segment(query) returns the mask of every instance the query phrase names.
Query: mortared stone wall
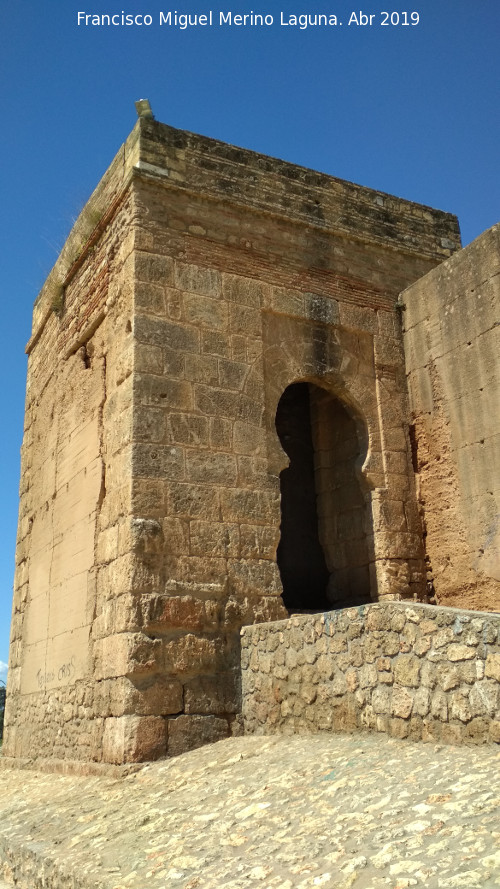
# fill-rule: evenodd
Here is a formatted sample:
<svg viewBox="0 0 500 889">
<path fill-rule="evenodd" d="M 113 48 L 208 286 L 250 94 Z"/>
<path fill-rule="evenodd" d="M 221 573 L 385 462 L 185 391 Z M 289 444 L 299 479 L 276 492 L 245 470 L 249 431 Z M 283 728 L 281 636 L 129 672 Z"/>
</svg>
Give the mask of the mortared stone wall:
<svg viewBox="0 0 500 889">
<path fill-rule="evenodd" d="M 242 628 L 242 707 L 246 732 L 259 734 L 370 730 L 387 733 L 395 737 L 447 743 L 471 743 L 500 742 L 500 615 L 412 603 L 385 602 L 311 616 L 293 616 L 285 621 Z"/>
</svg>

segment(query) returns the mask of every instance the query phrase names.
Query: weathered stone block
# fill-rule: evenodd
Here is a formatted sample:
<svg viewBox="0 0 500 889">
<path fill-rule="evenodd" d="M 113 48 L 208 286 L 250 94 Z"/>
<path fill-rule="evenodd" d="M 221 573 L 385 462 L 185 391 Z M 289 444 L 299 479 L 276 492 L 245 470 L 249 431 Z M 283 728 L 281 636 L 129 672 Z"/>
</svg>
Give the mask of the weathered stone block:
<svg viewBox="0 0 500 889">
<path fill-rule="evenodd" d="M 426 653 L 430 649 L 431 645 L 431 641 L 426 637 L 421 637 L 416 639 L 413 645 L 413 650 L 416 655 L 420 657 Z"/>
<path fill-rule="evenodd" d="M 205 297 L 200 295 L 186 294 L 183 300 L 185 317 L 187 322 L 194 325 L 201 326 L 220 331 L 227 329 L 228 321 L 228 310 L 227 305 L 223 302 Z"/>
<path fill-rule="evenodd" d="M 500 743 L 500 720 L 495 720 L 490 723 L 489 728 L 489 738 L 496 743 Z"/>
<path fill-rule="evenodd" d="M 484 743 L 484 740 L 488 738 L 488 733 L 490 725 L 490 721 L 487 719 L 479 717 L 474 717 L 467 725 L 465 731 L 465 738 L 477 742 Z"/>
<path fill-rule="evenodd" d="M 275 563 L 263 560 L 229 560 L 228 567 L 228 573 L 229 583 L 237 596 L 242 598 L 246 595 L 254 599 L 260 598 L 262 590 L 266 591 L 267 597 L 280 596 L 282 588 L 278 567 Z M 284 617 L 282 600 L 276 604 L 275 619 Z M 271 603 L 266 600 L 266 608 L 271 607 Z"/>
<path fill-rule="evenodd" d="M 469 703 L 470 711 L 472 716 L 479 716 L 486 715 L 493 716 L 500 705 L 500 689 L 496 681 L 483 680 L 482 682 L 476 682 L 469 692 Z"/>
<path fill-rule="evenodd" d="M 373 690 L 371 703 L 374 713 L 382 715 L 388 715 L 391 711 L 391 705 L 392 693 L 390 689 L 378 687 Z M 386 730 L 378 728 L 378 730 Z"/>
<path fill-rule="evenodd" d="M 250 455 L 263 456 L 266 451 L 266 442 L 265 431 L 258 425 L 236 421 L 234 425 L 233 441 L 233 445 L 235 453 L 241 455 Z"/>
<path fill-rule="evenodd" d="M 431 619 L 423 619 L 420 623 L 420 629 L 423 634 L 431 634 L 437 631 L 437 624 Z"/>
<path fill-rule="evenodd" d="M 219 517 L 219 493 L 217 488 L 199 484 L 169 482 L 167 490 L 167 500 L 169 513 L 174 516 L 190 518 L 201 517 L 207 520 L 214 520 Z"/>
<path fill-rule="evenodd" d="M 364 656 L 366 661 L 372 665 L 379 657 L 383 650 L 383 631 L 376 631 L 372 634 L 365 634 L 363 641 Z"/>
<path fill-rule="evenodd" d="M 137 440 L 141 441 L 162 443 L 166 441 L 167 429 L 167 419 L 165 411 L 161 407 L 155 408 L 150 408 L 144 407 L 143 411 L 135 413 L 133 433 Z"/>
<path fill-rule="evenodd" d="M 182 352 L 200 353 L 200 334 L 196 329 L 174 322 L 152 318 L 142 315 L 137 315 L 134 322 L 134 334 L 138 342 L 146 345 L 161 346 L 165 345 L 172 349 Z"/>
<path fill-rule="evenodd" d="M 211 330 L 203 329 L 201 332 L 201 353 L 222 357 L 230 358 L 231 356 L 230 341 L 226 334 L 215 330 Z"/>
<path fill-rule="evenodd" d="M 390 727 L 389 729 L 391 736 L 398 738 L 403 739 L 408 737 L 410 733 L 410 726 L 409 722 L 404 719 L 396 717 L 390 720 Z"/>
<path fill-rule="evenodd" d="M 438 690 L 433 693 L 431 700 L 431 715 L 443 723 L 447 722 L 448 716 L 448 700 L 444 692 Z"/>
<path fill-rule="evenodd" d="M 494 679 L 498 682 L 500 682 L 500 653 L 489 652 L 486 658 L 485 669 L 485 677 Z"/>
<path fill-rule="evenodd" d="M 317 690 L 315 685 L 304 681 L 301 685 L 300 693 L 301 697 L 306 704 L 312 704 L 315 700 L 317 696 Z M 308 715 L 314 723 L 314 710 L 312 708 Z"/>
<path fill-rule="evenodd" d="M 418 715 L 424 717 L 429 713 L 431 697 L 429 689 L 424 687 L 419 687 L 415 693 L 413 707 L 413 712 Z"/>
<path fill-rule="evenodd" d="M 458 691 L 451 694 L 451 699 L 450 714 L 452 718 L 456 718 L 463 722 L 468 722 L 472 717 L 468 696 Z"/>
<path fill-rule="evenodd" d="M 171 596 L 158 595 L 154 596 L 142 597 L 140 604 L 144 629 L 149 632 L 164 633 L 170 633 L 174 630 L 181 629 L 193 632 L 207 631 L 215 631 L 218 625 L 220 606 L 216 600 L 199 599 L 193 596 Z"/>
<path fill-rule="evenodd" d="M 183 688 L 179 681 L 162 676 L 153 675 L 148 677 L 132 680 L 126 677 L 108 681 L 108 699 L 103 715 L 119 716 L 126 715 L 148 715 L 161 716 L 178 713 L 183 709 Z"/>
<path fill-rule="evenodd" d="M 165 722 L 163 718 L 158 716 L 122 716 L 117 718 L 111 717 L 104 721 L 103 750 L 103 757 L 105 761 L 110 763 L 139 762 L 156 759 L 165 754 L 166 746 Z"/>
<path fill-rule="evenodd" d="M 164 315 L 165 311 L 165 292 L 163 287 L 155 284 L 137 282 L 135 290 L 135 302 L 137 309 L 143 313 L 149 313 L 159 315 Z"/>
<path fill-rule="evenodd" d="M 339 696 L 344 695 L 347 691 L 347 684 L 345 676 L 340 670 L 335 670 L 333 677 L 331 681 L 331 691 L 334 696 Z"/>
<path fill-rule="evenodd" d="M 419 659 L 413 655 L 408 655 L 402 654 L 394 661 L 394 673 L 395 681 L 399 684 L 405 686 L 417 687 L 419 685 L 420 669 L 421 667 Z"/>
<path fill-rule="evenodd" d="M 211 297 L 215 297 L 220 293 L 221 285 L 221 276 L 218 271 L 208 268 L 175 262 L 175 285 L 179 290 L 194 293 L 200 293 Z"/>
<path fill-rule="evenodd" d="M 361 667 L 359 671 L 359 683 L 361 688 L 371 688 L 376 686 L 378 677 L 377 674 L 377 670 L 374 664 L 369 663 Z"/>
<path fill-rule="evenodd" d="M 240 544 L 240 554 L 243 559 L 261 559 L 270 560 L 274 559 L 278 543 L 278 536 L 276 528 L 257 525 L 249 525 L 243 524 L 239 526 Z"/>
<path fill-rule="evenodd" d="M 134 271 L 138 281 L 144 281 L 164 285 L 173 283 L 173 260 L 169 257 L 159 254 L 144 253 L 137 250 L 134 255 L 135 267 Z"/>
<path fill-rule="evenodd" d="M 412 694 L 408 692 L 406 688 L 402 688 L 398 686 L 393 686 L 392 693 L 391 706 L 393 715 L 400 718 L 407 719 L 410 715 L 412 711 L 414 698 Z"/>
<path fill-rule="evenodd" d="M 400 638 L 396 632 L 385 632 L 381 640 L 381 654 L 390 657 L 400 653 Z"/>
<path fill-rule="evenodd" d="M 228 721 L 212 715 L 183 715 L 167 720 L 167 751 L 170 756 L 174 756 L 192 749 L 221 740 L 229 735 Z"/>
<path fill-rule="evenodd" d="M 466 661 L 461 662 L 456 665 L 461 682 L 466 684 L 470 684 L 474 683 L 477 678 L 477 664 L 470 659 Z"/>
<path fill-rule="evenodd" d="M 222 663 L 222 641 L 218 638 L 204 638 L 189 633 L 185 635 L 166 643 L 164 647 L 164 658 L 165 668 L 171 675 L 182 675 L 213 674 Z"/>
<path fill-rule="evenodd" d="M 207 418 L 195 415 L 183 413 L 184 414 L 170 414 L 168 421 L 171 442 L 204 448 L 206 448 L 208 443 L 209 423 Z"/>
<path fill-rule="evenodd" d="M 232 454 L 218 453 L 207 453 L 189 450 L 186 454 L 186 475 L 189 480 L 206 484 L 213 484 L 224 487 L 236 485 L 238 476 L 236 457 Z M 174 474 L 168 477 L 175 478 Z"/>
<path fill-rule="evenodd" d="M 197 556 L 236 558 L 240 551 L 240 537 L 238 525 L 224 522 L 204 522 L 193 519 L 190 523 L 190 543 L 189 548 L 190 552 Z"/>
<path fill-rule="evenodd" d="M 453 662 L 462 661 L 472 659 L 475 657 L 475 650 L 471 647 L 458 643 L 448 645 L 446 653 L 449 660 Z"/>
<path fill-rule="evenodd" d="M 348 640 L 346 634 L 342 633 L 336 632 L 333 636 L 330 643 L 330 651 L 336 654 L 348 650 Z"/>
<path fill-rule="evenodd" d="M 455 688 L 460 684 L 460 676 L 457 668 L 447 666 L 437 672 L 437 680 L 442 689 L 445 691 Z"/>
<path fill-rule="evenodd" d="M 232 450 L 233 432 L 233 421 L 219 417 L 209 417 L 209 440 L 210 446 L 216 450 L 224 450 L 228 451 Z"/>
<path fill-rule="evenodd" d="M 261 313 L 252 307 L 240 305 L 229 305 L 229 320 L 230 328 L 233 333 L 238 332 L 248 336 L 259 337 L 262 335 L 262 326 Z"/>
<path fill-rule="evenodd" d="M 182 448 L 153 443 L 136 443 L 133 447 L 132 455 L 133 469 L 137 475 L 149 478 L 183 480 L 186 473 L 185 467 L 184 452 Z"/>
<path fill-rule="evenodd" d="M 384 607 L 376 607 L 369 610 L 366 619 L 366 626 L 368 630 L 389 630 L 391 623 L 391 615 Z M 402 626 L 397 628 L 402 630 Z"/>
<path fill-rule="evenodd" d="M 222 292 L 223 298 L 230 302 L 251 306 L 255 308 L 259 308 L 264 294 L 267 290 L 266 286 L 259 282 L 252 279 L 226 273 L 222 275 Z"/>
<path fill-rule="evenodd" d="M 94 672 L 96 679 L 103 679 L 128 675 L 141 674 L 156 672 L 162 668 L 162 648 L 160 640 L 153 640 L 140 633 L 118 633 L 97 641 L 94 646 L 95 663 Z"/>
<path fill-rule="evenodd" d="M 186 714 L 207 714 L 220 715 L 238 712 L 240 704 L 239 686 L 240 682 L 237 672 L 221 673 L 216 676 L 201 675 L 184 683 L 184 706 Z M 177 712 L 183 709 L 181 705 Z"/>
</svg>

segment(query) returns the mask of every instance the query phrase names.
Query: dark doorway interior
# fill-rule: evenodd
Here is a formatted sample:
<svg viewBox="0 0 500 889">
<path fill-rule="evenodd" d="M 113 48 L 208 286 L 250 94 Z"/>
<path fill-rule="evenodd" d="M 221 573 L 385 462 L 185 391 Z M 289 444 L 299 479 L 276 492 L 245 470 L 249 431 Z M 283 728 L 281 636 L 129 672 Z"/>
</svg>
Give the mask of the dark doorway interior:
<svg viewBox="0 0 500 889">
<path fill-rule="evenodd" d="M 314 475 L 314 452 L 311 427 L 309 385 L 305 383 L 296 383 L 286 389 L 279 402 L 276 417 L 276 428 L 282 446 L 290 459 L 290 464 L 280 474 L 281 500 L 281 537 L 277 552 L 277 559 L 283 587 L 283 602 L 289 611 L 305 610 L 320 611 L 331 609 L 326 596 L 329 573 L 318 535 L 317 502 Z"/>
<path fill-rule="evenodd" d="M 290 464 L 280 475 L 281 499 L 281 537 L 277 552 L 277 560 L 283 587 L 283 601 L 289 611 L 323 611 L 371 602 L 367 533 L 372 526 L 369 511 L 356 468 L 366 450 L 362 427 L 342 402 L 331 393 L 312 384 L 302 382 L 289 385 L 280 399 L 276 415 L 276 428 L 282 446 L 290 459 Z"/>
</svg>

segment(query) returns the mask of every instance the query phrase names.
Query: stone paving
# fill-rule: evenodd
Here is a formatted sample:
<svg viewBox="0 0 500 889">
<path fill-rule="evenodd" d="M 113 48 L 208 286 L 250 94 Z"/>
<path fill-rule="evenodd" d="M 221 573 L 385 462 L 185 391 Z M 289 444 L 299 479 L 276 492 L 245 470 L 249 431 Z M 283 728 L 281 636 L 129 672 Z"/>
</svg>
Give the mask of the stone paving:
<svg viewBox="0 0 500 889">
<path fill-rule="evenodd" d="M 452 747 L 395 740 L 383 735 L 320 734 L 311 736 L 236 737 L 144 768 L 124 778 L 63 776 L 8 768 L 0 773 L 0 877 L 25 889 L 230 889 L 370 889 L 420 887 L 428 889 L 471 889 L 500 886 L 500 754 L 497 747 Z"/>
</svg>

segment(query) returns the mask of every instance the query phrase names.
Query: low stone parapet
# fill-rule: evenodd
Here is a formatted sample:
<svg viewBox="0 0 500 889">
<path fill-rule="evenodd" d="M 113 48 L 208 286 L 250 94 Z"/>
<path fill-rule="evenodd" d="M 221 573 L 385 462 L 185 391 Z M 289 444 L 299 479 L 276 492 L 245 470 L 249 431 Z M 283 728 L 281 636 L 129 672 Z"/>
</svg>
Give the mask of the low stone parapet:
<svg viewBox="0 0 500 889">
<path fill-rule="evenodd" d="M 457 743 L 500 742 L 500 615 L 400 602 L 367 605 L 321 614 L 292 616 L 288 620 L 244 627 L 241 636 L 243 717 L 246 733 L 302 733 L 324 731 L 376 730 L 397 737 Z"/>
</svg>

